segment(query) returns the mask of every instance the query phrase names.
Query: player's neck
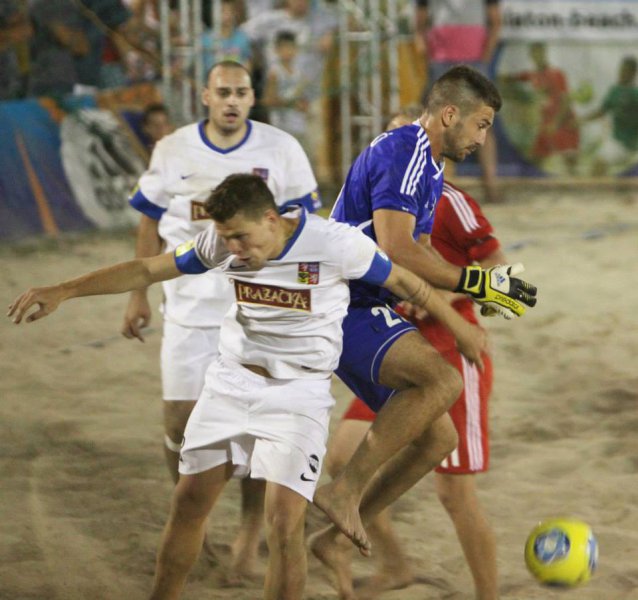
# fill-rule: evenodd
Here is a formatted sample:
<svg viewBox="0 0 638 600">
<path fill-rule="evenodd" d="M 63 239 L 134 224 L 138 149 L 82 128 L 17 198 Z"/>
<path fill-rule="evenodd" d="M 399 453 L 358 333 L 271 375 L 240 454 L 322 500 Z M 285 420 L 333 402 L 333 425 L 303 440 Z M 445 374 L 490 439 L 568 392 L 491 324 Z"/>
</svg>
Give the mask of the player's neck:
<svg viewBox="0 0 638 600">
<path fill-rule="evenodd" d="M 295 233 L 300 223 L 300 218 L 288 218 L 280 217 L 279 222 L 279 229 L 277 233 L 277 242 L 275 246 L 272 258 L 280 256 L 286 246 Z"/>
<path fill-rule="evenodd" d="M 442 149 L 442 133 L 435 127 L 433 118 L 428 113 L 424 113 L 419 120 L 421 126 L 425 131 L 429 139 L 432 157 L 436 163 L 439 163 L 442 157 L 441 155 Z"/>
<path fill-rule="evenodd" d="M 247 129 L 247 125 L 244 121 L 243 125 L 238 130 L 231 133 L 226 133 L 221 131 L 216 128 L 210 119 L 206 122 L 205 131 L 206 135 L 209 141 L 215 146 L 222 149 L 230 148 L 240 143 L 246 134 Z"/>
</svg>

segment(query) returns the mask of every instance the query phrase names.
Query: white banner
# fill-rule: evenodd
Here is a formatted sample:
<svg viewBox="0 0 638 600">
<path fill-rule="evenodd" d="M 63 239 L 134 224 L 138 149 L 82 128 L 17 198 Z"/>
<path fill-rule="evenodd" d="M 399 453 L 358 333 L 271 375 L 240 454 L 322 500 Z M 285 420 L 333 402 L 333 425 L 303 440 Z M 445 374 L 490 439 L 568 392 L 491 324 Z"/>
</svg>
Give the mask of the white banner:
<svg viewBox="0 0 638 600">
<path fill-rule="evenodd" d="M 502 39 L 534 41 L 569 40 L 628 41 L 638 45 L 638 0 L 502 0 L 502 10 L 503 18 Z"/>
</svg>

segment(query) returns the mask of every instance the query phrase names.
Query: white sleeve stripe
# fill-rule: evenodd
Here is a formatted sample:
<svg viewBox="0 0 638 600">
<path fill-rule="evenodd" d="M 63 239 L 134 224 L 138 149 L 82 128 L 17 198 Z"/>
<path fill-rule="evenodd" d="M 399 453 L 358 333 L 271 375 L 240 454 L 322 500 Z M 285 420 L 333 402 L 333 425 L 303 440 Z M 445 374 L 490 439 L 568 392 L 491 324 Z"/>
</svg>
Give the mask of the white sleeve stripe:
<svg viewBox="0 0 638 600">
<path fill-rule="evenodd" d="M 479 380 L 477 367 L 469 362 L 465 357 L 462 357 L 466 412 L 466 437 L 469 466 L 472 471 L 481 470 L 484 466 L 484 460 L 482 444 L 482 439 L 480 407 Z"/>
<path fill-rule="evenodd" d="M 401 185 L 400 190 L 401 193 L 405 193 L 405 188 L 407 184 L 408 178 L 409 180 L 409 175 L 414 165 L 418 158 L 418 142 L 415 147 L 414 151 L 404 175 Z M 421 137 L 421 130 L 417 135 L 419 141 Z"/>
<path fill-rule="evenodd" d="M 444 184 L 444 192 L 449 199 L 453 208 L 465 230 L 470 233 L 474 230 L 479 228 L 479 224 L 476 217 L 464 196 L 454 189 Z"/>
<path fill-rule="evenodd" d="M 422 153 L 419 166 L 418 168 L 418 172 L 413 173 L 411 186 L 409 192 L 411 194 L 415 194 L 418 183 L 422 176 L 427 166 L 428 162 L 427 150 L 430 146 L 429 138 L 423 138 L 420 142 L 421 149 Z"/>
<path fill-rule="evenodd" d="M 417 135 L 418 140 L 407 168 L 404 174 L 399 193 L 408 194 L 414 193 L 410 191 L 412 181 L 414 176 L 414 172 L 418 169 L 425 153 L 425 149 L 430 145 L 424 130 L 421 129 Z"/>
<path fill-rule="evenodd" d="M 419 181 L 427 165 L 427 155 L 426 150 L 429 145 L 429 141 L 424 144 L 421 140 L 419 143 L 420 146 L 424 146 L 421 155 L 417 164 L 411 175 L 410 180 L 409 186 L 407 192 L 408 194 L 413 195 L 415 192 Z"/>
</svg>

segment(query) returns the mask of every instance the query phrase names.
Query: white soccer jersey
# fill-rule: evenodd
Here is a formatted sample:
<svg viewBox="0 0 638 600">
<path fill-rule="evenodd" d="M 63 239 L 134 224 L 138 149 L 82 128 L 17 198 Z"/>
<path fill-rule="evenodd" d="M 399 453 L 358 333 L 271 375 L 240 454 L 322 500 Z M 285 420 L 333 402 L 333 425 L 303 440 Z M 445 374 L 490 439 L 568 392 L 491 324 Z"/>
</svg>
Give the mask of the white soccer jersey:
<svg viewBox="0 0 638 600">
<path fill-rule="evenodd" d="M 185 126 L 159 141 L 154 150 L 149 168 L 142 176 L 130 201 L 133 206 L 151 218 L 159 219 L 159 234 L 166 243 L 166 251 L 172 251 L 180 244 L 193 238 L 211 223 L 204 209 L 204 202 L 212 191 L 231 173 L 251 173 L 263 177 L 274 196 L 277 204 L 299 203 L 314 211 L 319 205 L 316 181 L 307 157 L 297 140 L 289 134 L 264 123 L 248 121 L 247 134 L 237 146 L 226 149 L 218 148 L 209 141 L 204 132 L 205 122 Z M 232 301 L 232 290 L 225 277 L 215 271 L 200 277 L 185 276 L 164 283 L 164 315 L 166 319 L 183 326 L 204 327 L 218 326 Z"/>
<path fill-rule="evenodd" d="M 386 279 L 392 264 L 369 237 L 349 225 L 327 221 L 302 210 L 293 214 L 301 217 L 299 226 L 279 257 L 268 261 L 259 270 L 251 270 L 234 256 L 227 253 L 218 239 L 213 226 L 198 235 L 195 240 L 178 248 L 176 252 L 176 265 L 183 271 L 190 272 L 220 266 L 234 286 L 236 303 L 224 319 L 220 334 L 220 354 L 238 363 L 259 365 L 267 369 L 275 379 L 327 378 L 337 366 L 342 346 L 341 324 L 349 302 L 348 279 L 364 278 L 379 285 Z"/>
</svg>

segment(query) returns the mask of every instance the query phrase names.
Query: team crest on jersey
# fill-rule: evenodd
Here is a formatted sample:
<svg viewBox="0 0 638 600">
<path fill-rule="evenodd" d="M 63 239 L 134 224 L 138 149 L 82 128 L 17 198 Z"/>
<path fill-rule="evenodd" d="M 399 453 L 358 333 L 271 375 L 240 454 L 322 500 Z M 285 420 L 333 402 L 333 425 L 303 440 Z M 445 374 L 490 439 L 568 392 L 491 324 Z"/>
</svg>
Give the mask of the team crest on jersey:
<svg viewBox="0 0 638 600">
<path fill-rule="evenodd" d="M 265 181 L 267 181 L 269 176 L 269 169 L 267 168 L 262 168 L 254 167 L 252 170 L 252 174 L 258 176 Z"/>
<path fill-rule="evenodd" d="M 210 220 L 210 217 L 206 211 L 204 202 L 192 200 L 191 203 L 191 221 L 195 221 Z"/>
<path fill-rule="evenodd" d="M 303 289 L 299 290 L 290 289 L 274 286 L 245 282 L 234 280 L 235 294 L 236 300 L 238 304 L 252 304 L 266 306 L 271 306 L 306 312 L 311 312 L 311 295 L 310 290 Z"/>
<path fill-rule="evenodd" d="M 319 282 L 319 270 L 320 272 L 319 262 L 304 262 L 302 263 L 298 263 L 298 283 L 309 285 L 317 285 Z"/>
</svg>

